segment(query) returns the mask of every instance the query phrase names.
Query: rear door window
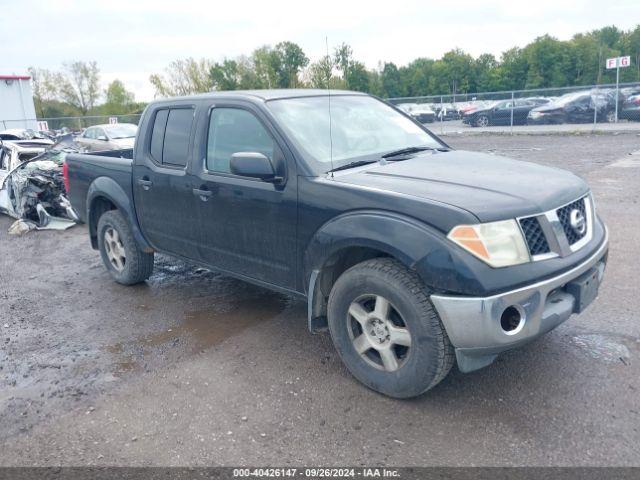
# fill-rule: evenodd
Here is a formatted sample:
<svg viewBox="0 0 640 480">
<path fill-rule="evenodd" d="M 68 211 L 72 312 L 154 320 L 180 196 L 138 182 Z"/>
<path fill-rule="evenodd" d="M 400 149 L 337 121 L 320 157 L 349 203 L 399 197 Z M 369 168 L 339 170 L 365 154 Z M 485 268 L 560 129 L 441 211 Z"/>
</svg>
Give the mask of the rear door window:
<svg viewBox="0 0 640 480">
<path fill-rule="evenodd" d="M 194 119 L 193 108 L 175 108 L 171 109 L 164 109 L 157 111 L 154 123 L 151 137 L 150 152 L 153 159 L 160 163 L 173 166 L 186 166 L 188 158 L 190 137 Z"/>
<path fill-rule="evenodd" d="M 187 162 L 190 136 L 194 117 L 193 113 L 193 109 L 190 108 L 186 109 L 171 109 L 168 116 L 165 134 L 163 150 L 163 164 L 167 164 L 181 166 L 185 166 Z"/>
<path fill-rule="evenodd" d="M 169 110 L 167 109 L 157 110 L 154 122 L 151 139 L 150 153 L 154 160 L 159 163 L 162 163 L 162 154 L 165 131 Z"/>
</svg>

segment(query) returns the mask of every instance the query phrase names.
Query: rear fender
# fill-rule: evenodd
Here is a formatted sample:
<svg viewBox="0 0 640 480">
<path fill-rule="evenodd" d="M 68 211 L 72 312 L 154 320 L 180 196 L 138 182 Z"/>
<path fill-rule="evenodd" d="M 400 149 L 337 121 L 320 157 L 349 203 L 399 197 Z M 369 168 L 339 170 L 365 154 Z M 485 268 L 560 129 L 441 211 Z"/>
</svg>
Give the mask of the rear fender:
<svg viewBox="0 0 640 480">
<path fill-rule="evenodd" d="M 129 195 L 125 191 L 116 181 L 108 177 L 99 177 L 92 182 L 88 190 L 87 197 L 87 217 L 89 230 L 91 238 L 92 247 L 97 250 L 97 226 L 99 217 L 96 206 L 98 205 L 100 199 L 106 199 L 115 206 L 115 208 L 121 212 L 127 220 L 137 243 L 143 251 L 148 252 L 154 251 L 142 234 L 138 223 L 136 214 Z"/>
</svg>

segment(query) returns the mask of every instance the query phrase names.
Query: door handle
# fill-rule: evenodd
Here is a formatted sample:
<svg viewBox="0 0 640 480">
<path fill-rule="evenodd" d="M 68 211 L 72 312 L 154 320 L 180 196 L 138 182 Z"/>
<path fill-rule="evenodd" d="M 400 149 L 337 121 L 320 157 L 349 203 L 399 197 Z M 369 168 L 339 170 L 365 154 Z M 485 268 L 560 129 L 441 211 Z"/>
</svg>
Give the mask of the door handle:
<svg viewBox="0 0 640 480">
<path fill-rule="evenodd" d="M 192 189 L 194 195 L 199 196 L 202 201 L 206 201 L 212 196 L 213 192 L 209 190 L 199 189 L 194 188 L 193 191 Z"/>
<path fill-rule="evenodd" d="M 139 179 L 138 178 L 137 183 L 142 186 L 143 189 L 148 191 L 152 186 L 153 184 L 153 182 L 147 179 Z"/>
</svg>

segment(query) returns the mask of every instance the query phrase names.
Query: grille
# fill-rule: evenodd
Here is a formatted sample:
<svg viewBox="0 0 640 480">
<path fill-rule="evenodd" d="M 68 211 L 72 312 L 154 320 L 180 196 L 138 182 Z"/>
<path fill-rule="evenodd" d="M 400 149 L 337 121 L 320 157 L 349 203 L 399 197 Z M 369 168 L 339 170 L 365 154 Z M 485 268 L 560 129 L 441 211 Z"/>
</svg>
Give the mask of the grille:
<svg viewBox="0 0 640 480">
<path fill-rule="evenodd" d="M 539 222 L 537 218 L 533 217 L 520 219 L 520 224 L 526 240 L 530 253 L 532 256 L 544 254 L 550 252 L 550 248 Z"/>
<path fill-rule="evenodd" d="M 571 211 L 578 209 L 584 217 L 586 222 L 587 217 L 584 198 L 583 198 L 561 208 L 556 211 L 558 218 L 562 226 L 568 242 L 571 246 L 572 245 L 582 239 L 587 233 L 587 229 L 581 234 L 577 232 L 571 227 L 570 218 Z"/>
</svg>

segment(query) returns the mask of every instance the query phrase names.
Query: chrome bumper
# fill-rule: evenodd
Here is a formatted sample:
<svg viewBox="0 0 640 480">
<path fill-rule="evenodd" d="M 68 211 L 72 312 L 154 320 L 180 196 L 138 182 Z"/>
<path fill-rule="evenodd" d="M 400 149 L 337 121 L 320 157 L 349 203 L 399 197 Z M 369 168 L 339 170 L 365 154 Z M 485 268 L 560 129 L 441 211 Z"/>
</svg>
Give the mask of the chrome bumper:
<svg viewBox="0 0 640 480">
<path fill-rule="evenodd" d="M 500 352 L 523 345 L 551 330 L 569 318 L 575 310 L 576 298 L 571 294 L 562 288 L 595 267 L 600 281 L 604 272 L 604 260 L 608 247 L 608 232 L 605 230 L 605 237 L 599 248 L 585 261 L 576 267 L 558 276 L 515 290 L 485 298 L 441 295 L 435 294 L 430 297 L 439 314 L 451 342 L 455 348 L 459 369 L 464 372 L 476 370 L 492 363 Z M 503 329 L 500 321 L 503 311 L 512 305 L 520 312 L 522 320 L 516 329 L 508 332 Z"/>
</svg>

